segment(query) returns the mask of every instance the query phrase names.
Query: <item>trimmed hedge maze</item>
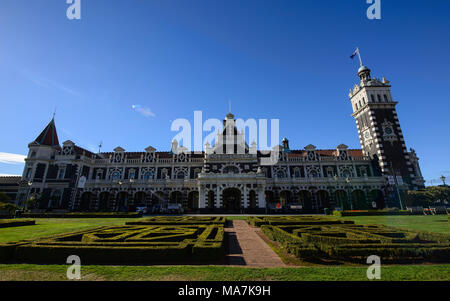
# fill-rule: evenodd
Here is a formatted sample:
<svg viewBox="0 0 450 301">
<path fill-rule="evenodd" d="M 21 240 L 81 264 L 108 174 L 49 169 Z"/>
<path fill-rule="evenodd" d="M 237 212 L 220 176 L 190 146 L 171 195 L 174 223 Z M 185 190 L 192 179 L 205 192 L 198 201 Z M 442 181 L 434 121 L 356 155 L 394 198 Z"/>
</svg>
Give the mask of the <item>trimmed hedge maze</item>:
<svg viewBox="0 0 450 301">
<path fill-rule="evenodd" d="M 137 218 L 142 217 L 142 213 L 138 212 L 74 212 L 60 213 L 45 212 L 41 213 L 22 213 L 20 217 L 29 218 Z"/>
<path fill-rule="evenodd" d="M 35 225 L 35 220 L 27 219 L 0 219 L 0 228 L 13 227 L 25 226 L 30 225 Z"/>
<path fill-rule="evenodd" d="M 126 222 L 126 225 L 191 225 L 195 224 L 199 225 L 202 224 L 209 225 L 213 224 L 218 225 L 224 225 L 226 221 L 226 217 L 219 217 L 197 216 L 156 216 L 147 218 L 137 221 Z"/>
<path fill-rule="evenodd" d="M 259 227 L 263 225 L 274 225 L 272 226 L 281 225 L 319 225 L 324 224 L 328 225 L 335 224 L 354 224 L 354 221 L 344 221 L 337 218 L 330 217 L 314 216 L 268 216 L 264 217 L 248 217 L 247 219 L 249 224 L 253 226 Z"/>
<path fill-rule="evenodd" d="M 450 262 L 450 236 L 443 234 L 402 230 L 381 225 L 356 225 L 349 221 L 345 222 L 328 218 L 312 217 L 285 217 L 285 224 L 283 224 L 283 217 L 270 218 L 259 218 L 252 223 L 261 225 L 262 232 L 272 240 L 280 242 L 289 252 L 297 257 L 307 261 L 330 260 L 339 260 L 358 263 L 366 263 L 367 257 L 371 255 L 380 256 L 382 262 L 389 263 L 436 262 Z"/>
<path fill-rule="evenodd" d="M 104 227 L 91 230 L 62 234 L 30 241 L 24 241 L 16 243 L 0 244 L 0 262 L 8 261 L 32 263 L 42 263 L 65 264 L 68 256 L 75 255 L 80 256 L 82 264 L 169 264 L 176 263 L 181 264 L 204 263 L 215 262 L 221 259 L 224 253 L 223 246 L 224 230 L 222 225 L 185 225 L 167 226 L 156 225 L 152 226 L 124 226 Z"/>
</svg>

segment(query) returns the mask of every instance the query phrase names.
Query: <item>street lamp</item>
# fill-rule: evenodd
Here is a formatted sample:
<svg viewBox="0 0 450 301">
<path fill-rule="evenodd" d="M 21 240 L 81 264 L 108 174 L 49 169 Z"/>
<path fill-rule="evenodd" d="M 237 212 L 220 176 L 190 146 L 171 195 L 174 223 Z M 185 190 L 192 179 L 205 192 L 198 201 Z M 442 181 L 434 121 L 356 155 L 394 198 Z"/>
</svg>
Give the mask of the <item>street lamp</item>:
<svg viewBox="0 0 450 301">
<path fill-rule="evenodd" d="M 122 187 L 121 189 L 123 183 L 120 179 L 118 182 L 119 186 L 119 193 L 116 195 L 118 196 L 122 189 Z M 119 207 L 118 205 L 118 201 L 117 198 L 119 197 L 116 197 L 116 206 L 115 211 L 118 211 Z"/>
<path fill-rule="evenodd" d="M 350 209 L 353 210 L 353 203 L 351 199 L 350 192 L 350 183 L 351 181 L 349 177 L 347 177 L 346 180 L 345 180 L 348 185 L 348 190 L 347 197 L 348 201 L 350 204 Z"/>
<path fill-rule="evenodd" d="M 338 201 L 340 204 L 341 209 L 343 212 L 343 207 L 342 200 L 339 194 L 337 194 L 337 190 L 338 186 L 337 187 L 338 181 L 339 179 L 337 175 L 335 174 L 333 177 L 333 178 L 335 182 L 335 194 L 338 199 Z"/>
<path fill-rule="evenodd" d="M 129 185 L 130 183 L 129 187 L 129 191 L 131 191 L 132 185 L 134 181 L 134 179 L 132 178 L 129 179 Z M 128 191 L 127 194 L 126 202 L 127 212 L 129 207 L 128 200 Z"/>
<path fill-rule="evenodd" d="M 23 209 L 26 209 L 27 205 L 28 207 L 27 203 L 30 197 L 31 187 L 33 183 L 31 181 L 27 181 L 28 190 L 27 192 L 27 196 L 25 200 L 25 205 L 24 203 Z"/>
</svg>

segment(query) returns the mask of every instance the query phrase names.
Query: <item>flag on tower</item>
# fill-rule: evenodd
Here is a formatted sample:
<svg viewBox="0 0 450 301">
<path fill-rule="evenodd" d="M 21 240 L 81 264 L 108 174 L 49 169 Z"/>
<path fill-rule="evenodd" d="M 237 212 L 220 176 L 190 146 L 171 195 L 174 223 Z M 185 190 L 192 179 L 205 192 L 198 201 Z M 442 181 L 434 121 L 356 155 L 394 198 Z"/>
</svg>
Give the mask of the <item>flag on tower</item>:
<svg viewBox="0 0 450 301">
<path fill-rule="evenodd" d="M 358 54 L 359 50 L 357 47 L 356 49 L 352 55 L 349 57 L 352 59 Z"/>
</svg>

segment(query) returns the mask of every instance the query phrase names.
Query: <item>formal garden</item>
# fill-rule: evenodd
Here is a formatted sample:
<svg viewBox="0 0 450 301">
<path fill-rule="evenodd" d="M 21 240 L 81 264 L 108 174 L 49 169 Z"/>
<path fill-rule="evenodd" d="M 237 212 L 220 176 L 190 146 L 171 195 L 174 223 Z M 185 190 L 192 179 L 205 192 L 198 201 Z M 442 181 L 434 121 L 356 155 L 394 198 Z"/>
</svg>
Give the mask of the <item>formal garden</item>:
<svg viewBox="0 0 450 301">
<path fill-rule="evenodd" d="M 448 217 L 444 215 L 426 216 L 311 216 L 157 216 L 134 218 L 65 218 L 5 219 L 0 221 L 0 280 L 65 280 L 66 262 L 68 256 L 77 255 L 81 258 L 84 280 L 367 280 L 366 274 L 367 266 L 366 260 L 369 255 L 379 255 L 383 264 L 383 280 L 450 280 L 450 238 Z M 248 223 L 250 231 L 255 231 L 284 263 L 278 267 L 255 267 L 250 264 L 232 265 L 227 260 L 231 232 L 226 233 L 235 221 Z M 237 240 L 237 244 L 244 248 L 247 242 Z"/>
</svg>

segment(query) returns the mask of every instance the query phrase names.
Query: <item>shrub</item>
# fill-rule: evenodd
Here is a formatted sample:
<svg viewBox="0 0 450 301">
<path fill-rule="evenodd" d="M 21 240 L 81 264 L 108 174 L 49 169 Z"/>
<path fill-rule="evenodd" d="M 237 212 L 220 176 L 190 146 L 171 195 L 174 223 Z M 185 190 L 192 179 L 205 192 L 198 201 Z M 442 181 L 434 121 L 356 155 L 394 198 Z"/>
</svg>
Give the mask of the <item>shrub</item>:
<svg viewBox="0 0 450 301">
<path fill-rule="evenodd" d="M 79 212 L 59 213 L 55 213 L 47 212 L 45 213 L 22 213 L 20 216 L 30 218 L 135 218 L 142 217 L 142 212 Z"/>
<path fill-rule="evenodd" d="M 205 224 L 209 225 L 214 224 L 219 224 L 224 225 L 226 221 L 226 217 L 219 217 L 197 216 L 157 216 L 155 217 L 151 217 L 138 221 L 126 222 L 127 225 L 184 225 Z"/>
<path fill-rule="evenodd" d="M 383 261 L 393 263 L 422 261 L 435 262 L 450 262 L 450 235 L 413 231 L 407 231 L 379 225 L 331 224 L 289 225 L 262 225 L 261 229 L 264 234 L 271 239 L 279 242 L 291 253 L 300 258 L 305 259 L 331 258 L 362 263 L 371 255 L 381 256 Z"/>
<path fill-rule="evenodd" d="M 224 231 L 222 225 L 154 225 L 152 226 L 119 226 L 107 227 L 55 235 L 40 239 L 25 241 L 21 245 L 12 246 L 13 254 L 12 259 L 22 262 L 33 263 L 64 263 L 69 255 L 79 255 L 83 264 L 148 264 L 206 262 L 217 260 L 223 256 L 223 247 Z M 12 249 L 6 249 L 9 253 Z"/>
<path fill-rule="evenodd" d="M 390 215 L 410 215 L 411 213 L 410 211 L 406 210 L 347 210 L 343 211 L 333 211 L 333 215 L 336 216 L 340 217 L 345 216 L 369 216 Z"/>
<path fill-rule="evenodd" d="M 2 219 L 4 220 L 0 220 L 0 228 L 10 227 L 14 227 L 30 225 L 35 225 L 35 220 L 27 219 Z"/>
</svg>

